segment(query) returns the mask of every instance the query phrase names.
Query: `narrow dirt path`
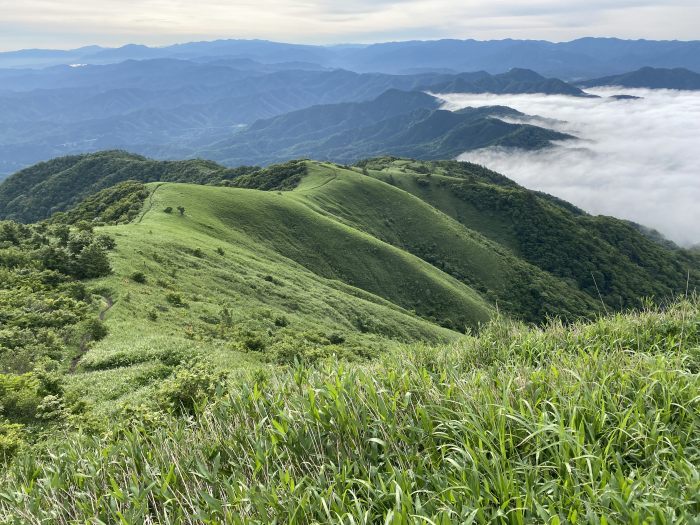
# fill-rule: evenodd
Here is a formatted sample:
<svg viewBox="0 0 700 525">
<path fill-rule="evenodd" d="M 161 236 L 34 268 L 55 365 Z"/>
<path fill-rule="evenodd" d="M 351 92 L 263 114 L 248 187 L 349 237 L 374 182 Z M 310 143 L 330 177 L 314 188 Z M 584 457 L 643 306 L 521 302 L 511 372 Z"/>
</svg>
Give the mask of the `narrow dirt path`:
<svg viewBox="0 0 700 525">
<path fill-rule="evenodd" d="M 108 311 L 112 308 L 114 304 L 113 299 L 109 296 L 102 296 L 106 304 L 106 307 L 99 312 L 99 316 L 98 316 L 100 321 L 104 321 L 105 316 Z"/>
<path fill-rule="evenodd" d="M 136 222 L 137 224 L 141 222 L 145 215 L 149 212 L 150 212 L 153 206 L 153 198 L 157 190 L 161 187 L 167 183 L 159 183 L 150 194 L 149 197 L 149 201 L 147 209 L 145 209 Z"/>
<path fill-rule="evenodd" d="M 79 353 L 71 361 L 68 373 L 71 374 L 75 373 L 78 364 L 82 358 L 87 352 L 90 339 L 88 335 L 84 335 L 81 339 L 79 346 Z M 113 299 L 109 296 L 103 295 L 102 298 L 105 303 L 105 307 L 99 311 L 98 317 L 100 321 L 104 321 L 107 312 L 113 307 L 114 303 Z"/>
</svg>

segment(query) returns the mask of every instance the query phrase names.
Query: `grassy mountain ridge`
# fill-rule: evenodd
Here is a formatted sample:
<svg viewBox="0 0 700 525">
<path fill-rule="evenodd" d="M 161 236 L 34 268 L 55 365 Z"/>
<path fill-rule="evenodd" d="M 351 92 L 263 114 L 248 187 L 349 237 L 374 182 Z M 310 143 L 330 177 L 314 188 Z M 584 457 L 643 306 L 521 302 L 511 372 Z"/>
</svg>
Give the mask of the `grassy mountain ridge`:
<svg viewBox="0 0 700 525">
<path fill-rule="evenodd" d="M 341 223 L 417 257 L 484 296 L 491 305 L 498 303 L 509 313 L 531 321 L 541 320 L 548 312 L 572 318 L 595 311 L 601 298 L 608 308 L 638 306 L 641 298 L 652 296 L 662 301 L 699 285 L 697 257 L 644 232 L 643 228 L 611 218 L 593 217 L 559 199 L 527 190 L 504 177 L 479 166 L 451 161 L 426 162 L 392 158 L 378 158 L 362 162 L 352 171 L 336 165 L 307 162 L 294 162 L 264 169 L 248 168 L 232 170 L 204 161 L 158 162 L 119 152 L 59 159 L 52 164 L 42 164 L 18 174 L 0 186 L 0 198 L 8 199 L 5 218 L 16 217 L 22 203 L 42 202 L 44 206 L 36 208 L 34 218 L 44 218 L 50 210 L 65 209 L 88 194 L 121 180 L 196 182 L 272 191 L 286 190 L 284 203 L 304 197 L 303 203 Z M 138 209 L 138 185 L 131 194 L 127 187 L 114 192 L 122 197 L 99 196 L 92 205 L 84 205 L 60 220 L 74 222 L 100 210 L 99 222 L 129 221 Z M 312 223 L 300 229 L 316 249 L 309 252 L 302 243 L 285 254 L 300 263 L 299 256 L 324 252 L 322 237 L 308 237 Z M 309 264 L 324 277 L 343 275 L 345 281 L 362 278 L 361 273 L 335 273 L 315 259 Z M 259 227 L 270 222 L 266 219 L 250 225 L 249 235 L 260 235 Z M 271 226 L 260 242 L 276 239 L 277 231 Z M 281 210 L 271 206 L 270 211 L 282 220 Z M 451 243 L 451 235 L 460 239 L 458 244 Z M 267 207 L 275 203 L 260 197 Z M 239 224 L 247 224 L 247 219 L 241 216 Z"/>
<path fill-rule="evenodd" d="M 173 183 L 150 184 L 152 193 L 138 222 L 99 228 L 117 241 L 110 258 L 114 273 L 91 284 L 114 303 L 104 318 L 110 334 L 90 348 L 69 379 L 67 390 L 77 395 L 90 394 L 101 412 L 118 400 L 122 403 L 153 390 L 153 382 L 137 377 L 151 377 L 161 365 L 201 356 L 221 369 L 253 368 L 300 358 L 312 360 L 333 353 L 352 359 L 374 355 L 397 341 L 449 341 L 459 336 L 458 332 L 490 319 L 495 309 L 472 288 L 417 257 L 311 208 L 294 193 Z M 143 381 L 142 387 L 128 388 L 133 381 Z M 135 346 L 133 333 L 143 334 Z M 231 320 L 221 321 L 225 308 Z M 135 273 L 143 274 L 142 282 L 134 280 Z M 305 182 L 313 184 L 313 172 Z"/>
<path fill-rule="evenodd" d="M 592 313 L 597 308 L 590 298 L 530 265 L 524 264 L 499 245 L 488 241 L 473 230 L 468 229 L 425 202 L 393 186 L 355 172 L 335 168 L 331 171 L 324 169 L 312 169 L 308 179 L 289 196 L 307 203 L 333 218 L 360 230 L 416 256 L 478 291 L 492 304 L 517 317 L 535 322 L 554 312 L 563 317 L 572 318 Z"/>
<path fill-rule="evenodd" d="M 508 248 L 521 258 L 566 281 L 573 282 L 590 296 L 598 299 L 600 294 L 610 308 L 638 306 L 641 298 L 653 296 L 659 299 L 669 298 L 685 292 L 687 284 L 691 290 L 700 286 L 700 266 L 689 252 L 664 245 L 640 231 L 639 227 L 610 217 L 591 216 L 556 198 L 527 190 L 493 172 L 469 169 L 466 164 L 452 161 L 440 161 L 432 163 L 414 163 L 408 160 L 385 158 L 360 163 L 368 174 L 377 177 L 417 196 L 471 229 Z"/>
<path fill-rule="evenodd" d="M 418 515 L 438 523 L 490 523 L 508 515 L 520 521 L 599 521 L 686 520 L 700 509 L 693 466 L 698 460 L 698 305 L 694 272 L 684 300 L 601 318 L 602 307 L 578 273 L 579 265 L 599 265 L 620 293 L 640 293 L 671 280 L 687 254 L 620 220 L 590 216 L 561 200 L 525 189 L 494 171 L 468 163 L 379 158 L 348 166 L 305 160 L 233 173 L 214 164 L 155 163 L 120 152 L 108 152 L 109 170 L 94 169 L 95 156 L 88 156 L 84 174 L 96 187 L 120 165 L 137 168 L 116 173 L 150 177 L 161 174 L 176 181 L 125 180 L 86 197 L 82 202 L 38 224 L 0 223 L 0 521 L 16 524 L 84 520 L 187 523 L 203 522 L 335 521 L 332 511 L 354 520 L 414 522 Z M 62 174 L 86 158 L 58 160 L 54 167 Z M 624 307 L 605 295 L 609 310 Z M 526 326 L 511 317 L 540 323 Z"/>
<path fill-rule="evenodd" d="M 114 238 L 116 246 L 109 255 L 113 272 L 89 284 L 108 306 L 103 316 L 108 333 L 83 354 L 76 351 L 75 371 L 66 378 L 65 393 L 69 398 L 90 396 L 96 414 L 112 413 L 115 407 L 150 395 L 157 381 L 186 359 L 203 358 L 218 370 L 258 368 L 299 358 L 312 361 L 332 353 L 354 361 L 381 353 L 396 342 L 451 341 L 467 328 L 474 329 L 499 313 L 534 322 L 543 322 L 549 315 L 570 319 L 593 316 L 602 309 L 597 299 L 575 281 L 565 279 L 524 260 L 503 241 L 466 225 L 426 200 L 400 187 L 413 176 L 408 167 L 421 171 L 420 178 L 439 180 L 446 167 L 417 161 L 375 159 L 353 169 L 326 163 L 300 161 L 223 181 L 228 187 L 173 182 L 148 183 L 146 198 L 141 183 L 126 182 L 105 190 L 52 220 L 70 222 L 86 220 L 91 212 L 120 224 L 99 227 L 98 233 Z M 445 163 L 461 170 L 451 178 L 473 177 L 482 184 L 522 192 L 526 191 L 499 174 L 464 163 Z M 140 215 L 130 215 L 135 198 L 144 202 Z M 565 205 L 540 197 L 563 210 Z M 135 345 L 134 333 L 143 334 Z M 643 276 L 641 270 L 625 268 Z"/>
</svg>

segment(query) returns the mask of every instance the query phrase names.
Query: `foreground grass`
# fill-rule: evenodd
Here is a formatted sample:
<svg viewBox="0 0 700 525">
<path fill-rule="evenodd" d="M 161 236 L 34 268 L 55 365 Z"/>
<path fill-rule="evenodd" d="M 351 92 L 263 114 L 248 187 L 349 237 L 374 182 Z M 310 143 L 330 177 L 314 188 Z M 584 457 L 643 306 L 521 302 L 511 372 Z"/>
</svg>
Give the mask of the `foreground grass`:
<svg viewBox="0 0 700 525">
<path fill-rule="evenodd" d="M 679 303 L 668 310 L 618 316 L 569 327 L 554 324 L 544 330 L 529 330 L 503 322 L 491 324 L 479 337 L 441 348 L 409 346 L 367 366 L 328 363 L 318 368 L 295 367 L 272 378 L 259 374 L 219 385 L 219 392 L 185 418 L 146 409 L 101 436 L 72 435 L 38 452 L 19 456 L 0 478 L 0 520 L 4 523 L 267 523 L 696 523 L 700 510 L 700 304 L 696 300 Z"/>
</svg>

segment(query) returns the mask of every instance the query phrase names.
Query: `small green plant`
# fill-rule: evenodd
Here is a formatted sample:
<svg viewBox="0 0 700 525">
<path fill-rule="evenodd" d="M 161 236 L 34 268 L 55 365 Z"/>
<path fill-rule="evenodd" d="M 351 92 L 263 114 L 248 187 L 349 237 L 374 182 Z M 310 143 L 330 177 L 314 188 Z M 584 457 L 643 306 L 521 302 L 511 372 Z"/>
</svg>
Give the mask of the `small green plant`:
<svg viewBox="0 0 700 525">
<path fill-rule="evenodd" d="M 179 365 L 171 377 L 162 383 L 158 392 L 159 403 L 165 408 L 177 412 L 189 414 L 194 414 L 199 406 L 215 395 L 217 388 L 224 380 L 223 375 L 214 371 L 211 367 L 200 360 L 192 360 Z"/>
<path fill-rule="evenodd" d="M 178 307 L 185 307 L 186 304 L 181 294 L 176 292 L 171 292 L 166 295 L 166 301 L 173 306 Z"/>
<path fill-rule="evenodd" d="M 182 217 L 185 213 L 185 208 L 181 206 L 178 206 L 177 208 L 179 212 L 179 213 Z"/>
<path fill-rule="evenodd" d="M 252 334 L 245 336 L 242 342 L 245 349 L 249 351 L 260 352 L 264 350 L 266 346 L 265 340 L 260 336 L 256 334 Z"/>
<path fill-rule="evenodd" d="M 136 271 L 131 274 L 131 280 L 137 283 L 142 284 L 146 283 L 147 279 L 146 275 L 142 272 L 140 271 Z"/>
<path fill-rule="evenodd" d="M 338 345 L 343 344 L 346 340 L 345 336 L 339 333 L 335 332 L 331 333 L 328 337 L 329 342 L 334 345 Z"/>
<path fill-rule="evenodd" d="M 150 309 L 147 314 L 147 318 L 151 321 L 155 322 L 158 318 L 158 313 L 156 309 Z"/>
<path fill-rule="evenodd" d="M 225 255 L 225 251 L 220 247 L 219 246 L 216 250 L 216 253 L 221 256 L 223 256 Z"/>
<path fill-rule="evenodd" d="M 173 210 L 174 209 L 170 206 L 167 207 L 163 209 L 164 213 L 171 214 Z"/>
</svg>

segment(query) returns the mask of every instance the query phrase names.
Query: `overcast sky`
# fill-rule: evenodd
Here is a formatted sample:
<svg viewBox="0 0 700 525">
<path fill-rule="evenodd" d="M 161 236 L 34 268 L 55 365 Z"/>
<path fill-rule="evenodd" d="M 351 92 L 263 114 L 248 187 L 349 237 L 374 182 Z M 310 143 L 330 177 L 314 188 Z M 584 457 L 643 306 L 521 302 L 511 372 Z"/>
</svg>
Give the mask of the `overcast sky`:
<svg viewBox="0 0 700 525">
<path fill-rule="evenodd" d="M 33 47 L 70 48 L 90 44 L 114 46 L 130 43 L 161 45 L 192 40 L 209 40 L 219 38 L 258 38 L 304 43 L 374 42 L 391 40 L 451 38 L 497 39 L 510 37 L 561 41 L 586 36 L 612 36 L 624 38 L 671 39 L 690 40 L 699 38 L 700 0 L 402 0 L 307 0 L 295 2 L 270 0 L 0 0 L 0 51 Z"/>
</svg>

